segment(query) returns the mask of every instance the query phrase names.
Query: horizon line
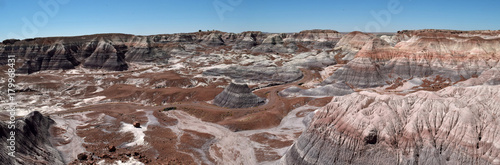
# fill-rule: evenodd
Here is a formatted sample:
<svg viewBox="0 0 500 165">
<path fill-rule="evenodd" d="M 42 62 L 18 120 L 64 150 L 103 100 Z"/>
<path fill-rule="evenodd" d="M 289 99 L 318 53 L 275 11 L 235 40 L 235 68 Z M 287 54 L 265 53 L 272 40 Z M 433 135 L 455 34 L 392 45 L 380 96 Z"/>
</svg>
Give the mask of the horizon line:
<svg viewBox="0 0 500 165">
<path fill-rule="evenodd" d="M 409 30 L 407 31 L 428 30 L 437 30 L 458 31 L 470 32 L 477 31 L 500 31 L 500 29 L 498 30 L 485 29 L 479 30 L 466 30 L 444 29 L 437 29 L 427 28 L 425 29 L 409 29 L 401 30 L 390 32 L 391 31 L 385 32 L 378 32 L 354 31 L 339 31 L 332 29 L 309 29 L 303 30 L 296 32 L 269 32 L 254 30 L 250 30 L 238 32 L 234 32 L 217 30 L 209 30 L 201 31 L 183 32 L 166 33 L 148 34 L 135 34 L 131 33 L 115 32 L 108 32 L 96 33 L 75 35 L 43 36 L 36 37 L 18 38 L 11 38 L 1 39 L 2 41 L 7 40 L 25 40 L 29 39 L 50 38 L 69 38 L 74 37 L 91 36 L 96 35 L 117 34 L 127 35 L 140 36 L 152 36 L 159 35 L 180 34 L 187 34 L 191 33 L 208 32 L 215 32 L 232 33 L 239 34 L 237 33 L 250 32 L 259 32 L 273 34 L 278 34 L 283 33 L 288 34 L 299 33 L 303 31 L 312 30 L 331 30 L 336 31 L 339 33 L 344 33 L 359 32 L 371 34 L 395 33 L 402 31 Z"/>
</svg>

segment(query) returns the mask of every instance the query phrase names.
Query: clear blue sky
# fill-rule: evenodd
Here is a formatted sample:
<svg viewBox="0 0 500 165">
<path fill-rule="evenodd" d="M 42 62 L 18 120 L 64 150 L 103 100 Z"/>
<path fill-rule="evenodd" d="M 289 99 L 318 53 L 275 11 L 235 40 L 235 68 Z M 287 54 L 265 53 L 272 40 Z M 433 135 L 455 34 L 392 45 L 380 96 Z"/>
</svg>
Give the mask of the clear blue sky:
<svg viewBox="0 0 500 165">
<path fill-rule="evenodd" d="M 140 0 L 4 0 L 0 0 L 0 40 L 8 38 L 24 38 L 54 36 L 70 36 L 100 33 L 125 33 L 143 35 L 190 32 L 213 29 L 230 32 L 239 32 L 252 30 L 268 32 L 296 32 L 308 29 L 332 29 L 344 32 L 357 30 L 373 32 L 373 31 L 390 32 L 407 29 L 428 29 L 426 28 L 468 30 L 485 29 L 496 30 L 500 29 L 500 0 L 455 0 L 451 1 L 429 0 Z M 56 4 L 57 8 L 52 5 L 46 10 L 38 2 Z"/>
</svg>

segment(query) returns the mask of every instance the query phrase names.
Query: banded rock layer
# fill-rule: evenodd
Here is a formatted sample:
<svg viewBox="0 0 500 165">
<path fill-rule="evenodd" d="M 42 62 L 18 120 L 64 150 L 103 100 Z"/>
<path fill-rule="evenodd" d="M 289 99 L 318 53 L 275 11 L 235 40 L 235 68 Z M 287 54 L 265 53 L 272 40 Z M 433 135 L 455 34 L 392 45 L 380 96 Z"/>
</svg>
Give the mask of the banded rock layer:
<svg viewBox="0 0 500 165">
<path fill-rule="evenodd" d="M 20 73 L 32 73 L 44 70 L 72 69 L 81 65 L 86 68 L 117 71 L 128 70 L 128 62 L 145 62 L 168 63 L 169 58 L 176 55 L 199 55 L 202 51 L 206 54 L 214 52 L 221 49 L 228 50 L 237 50 L 250 53 L 292 53 L 305 52 L 314 49 L 332 49 L 343 35 L 334 30 L 309 30 L 298 33 L 290 33 L 272 34 L 253 31 L 238 33 L 229 33 L 217 31 L 143 36 L 138 36 L 126 34 L 101 34 L 71 37 L 59 37 L 39 38 L 20 40 L 11 39 L 3 41 L 0 45 L 0 64 L 7 64 L 7 55 L 15 55 L 22 66 L 18 71 Z"/>
<path fill-rule="evenodd" d="M 64 164 L 61 156 L 59 152 L 51 143 L 49 129 L 52 124 L 54 124 L 54 121 L 48 117 L 44 116 L 39 111 L 34 111 L 27 115 L 21 119 L 17 119 L 15 125 L 15 136 L 16 147 L 15 158 L 8 155 L 7 144 L 8 143 L 6 139 L 10 138 L 10 132 L 11 130 L 7 123 L 0 122 L 0 138 L 3 139 L 0 143 L 2 147 L 0 150 L 0 161 L 3 164 L 49 164 L 60 165 Z"/>
<path fill-rule="evenodd" d="M 302 73 L 299 69 L 292 67 L 257 67 L 239 66 L 232 66 L 225 68 L 217 68 L 209 69 L 203 72 L 203 76 L 226 76 L 232 79 L 244 80 L 247 82 L 259 82 L 262 84 L 281 84 L 291 82 L 299 79 L 303 77 Z"/>
<path fill-rule="evenodd" d="M 393 47 L 386 43 L 386 41 L 377 38 L 372 39 L 366 35 L 359 37 L 361 32 L 354 32 L 345 36 L 343 39 L 353 38 L 352 42 L 345 42 L 341 40 L 338 46 L 344 49 L 349 48 L 347 52 L 356 53 L 353 59 L 349 61 L 346 65 L 336 71 L 322 83 L 324 85 L 339 82 L 345 82 L 357 88 L 367 88 L 388 85 L 396 79 L 400 78 L 405 79 L 430 77 L 435 78 L 440 77 L 450 83 L 454 83 L 480 75 L 484 71 L 498 66 L 500 59 L 500 37 L 497 32 L 484 34 L 479 32 L 447 33 L 450 31 L 438 31 L 431 33 L 424 31 L 422 32 L 415 32 L 410 35 L 403 33 L 395 35 L 394 40 L 399 37 L 400 41 Z M 354 42 L 356 38 L 361 38 L 359 42 Z M 360 47 L 359 51 L 355 51 Z"/>
<path fill-rule="evenodd" d="M 226 86 L 225 90 L 215 97 L 214 101 L 213 101 L 215 105 L 222 107 L 233 108 L 243 108 L 254 107 L 259 106 L 265 104 L 265 99 L 259 97 L 252 93 L 251 89 L 245 84 L 231 83 L 227 88 Z"/>
<path fill-rule="evenodd" d="M 317 111 L 311 124 L 298 140 L 289 150 L 283 159 L 285 164 L 500 164 L 500 140 L 496 137 L 500 135 L 499 123 L 500 107 L 500 86 L 485 86 L 461 87 L 449 87 L 436 93 L 423 91 L 405 96 L 390 95 L 381 95 L 369 92 L 354 93 L 349 95 L 334 98 L 331 103 Z"/>
</svg>

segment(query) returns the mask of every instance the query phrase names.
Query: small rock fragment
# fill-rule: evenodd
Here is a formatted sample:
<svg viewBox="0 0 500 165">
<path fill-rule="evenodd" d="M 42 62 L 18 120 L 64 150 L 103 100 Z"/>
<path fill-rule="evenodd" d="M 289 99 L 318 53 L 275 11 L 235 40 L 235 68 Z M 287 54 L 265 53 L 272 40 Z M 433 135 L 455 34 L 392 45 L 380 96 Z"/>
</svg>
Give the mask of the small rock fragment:
<svg viewBox="0 0 500 165">
<path fill-rule="evenodd" d="M 115 152 L 116 151 L 116 147 L 114 146 L 108 146 L 109 152 Z"/>
<path fill-rule="evenodd" d="M 133 124 L 134 127 L 139 128 L 141 127 L 140 124 L 141 123 L 137 121 L 136 120 Z"/>
<path fill-rule="evenodd" d="M 87 160 L 88 157 L 87 154 L 83 153 L 81 153 L 77 155 L 78 160 Z"/>
</svg>

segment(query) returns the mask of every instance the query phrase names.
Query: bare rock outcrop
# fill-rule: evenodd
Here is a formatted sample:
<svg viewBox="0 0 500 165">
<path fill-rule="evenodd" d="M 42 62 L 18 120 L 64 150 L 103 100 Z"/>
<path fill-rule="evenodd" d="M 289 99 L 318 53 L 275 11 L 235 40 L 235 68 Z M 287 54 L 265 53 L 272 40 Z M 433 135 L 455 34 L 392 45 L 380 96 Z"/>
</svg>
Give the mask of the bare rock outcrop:
<svg viewBox="0 0 500 165">
<path fill-rule="evenodd" d="M 348 34 L 342 37 L 338 43 L 336 44 L 335 49 L 342 50 L 343 54 L 344 55 L 343 60 L 349 61 L 353 59 L 357 53 L 359 51 L 369 42 L 376 38 L 376 36 L 372 34 L 364 33 L 356 31 Z"/>
<path fill-rule="evenodd" d="M 214 101 L 213 101 L 215 105 L 222 107 L 233 108 L 243 108 L 254 107 L 259 106 L 265 104 L 265 99 L 259 97 L 252 93 L 251 89 L 249 88 L 247 84 L 232 82 L 229 86 L 225 88 L 225 90 L 215 97 Z"/>
<path fill-rule="evenodd" d="M 2 40 L 2 44 L 8 45 L 9 44 L 14 44 L 16 42 L 21 41 L 18 39 L 7 39 L 3 41 Z"/>
<path fill-rule="evenodd" d="M 97 46 L 96 51 L 91 54 L 85 61 L 83 65 L 84 67 L 94 69 L 102 69 L 118 71 L 127 70 L 128 66 L 125 62 L 124 59 L 124 53 L 118 50 L 110 43 L 104 41 L 100 41 Z"/>
<path fill-rule="evenodd" d="M 16 120 L 15 127 L 15 136 L 14 136 L 16 145 L 15 152 L 15 158 L 8 155 L 8 151 L 7 147 L 9 142 L 5 139 L 11 138 L 10 133 L 11 130 L 6 122 L 0 122 L 0 138 L 3 139 L 0 143 L 2 147 L 0 155 L 0 161 L 3 164 L 53 164 L 55 165 L 64 164 L 61 155 L 51 143 L 49 129 L 52 124 L 54 124 L 54 121 L 48 117 L 44 116 L 39 111 L 34 111 L 22 118 Z"/>
<path fill-rule="evenodd" d="M 65 46 L 60 43 L 56 43 L 49 47 L 45 47 L 46 51 L 42 54 L 38 55 L 34 55 L 32 59 L 25 61 L 23 65 L 19 68 L 18 73 L 31 73 L 36 72 L 42 70 L 52 70 L 63 69 L 65 70 L 70 69 L 74 69 L 80 63 L 75 57 L 71 55 L 71 49 Z M 33 48 L 36 49 L 38 48 Z"/>
<path fill-rule="evenodd" d="M 265 53 L 275 52 L 282 53 L 291 53 L 298 49 L 298 47 L 294 44 L 293 43 L 285 44 L 284 40 L 287 36 L 283 33 L 279 34 L 272 34 L 268 36 L 263 40 L 261 44 L 252 49 L 252 52 Z"/>
<path fill-rule="evenodd" d="M 126 34 L 102 34 L 68 37 L 57 37 L 39 38 L 20 40 L 6 40 L 0 44 L 0 64 L 7 64 L 7 55 L 15 55 L 18 62 L 24 63 L 22 67 L 18 69 L 20 73 L 32 73 L 44 70 L 72 69 L 81 65 L 86 68 L 110 70 L 115 71 L 124 70 L 128 69 L 128 62 L 150 62 L 167 64 L 170 57 L 178 55 L 187 56 L 202 53 L 207 54 L 217 51 L 223 50 L 227 51 L 232 49 L 241 52 L 246 52 L 255 54 L 270 53 L 280 53 L 289 54 L 301 52 L 308 52 L 316 49 L 325 51 L 332 50 L 343 35 L 333 30 L 310 30 L 297 33 L 265 33 L 258 31 L 250 31 L 239 33 L 227 33 L 219 31 L 211 31 L 191 33 L 165 34 L 146 36 L 138 36 Z"/>
<path fill-rule="evenodd" d="M 330 84 L 338 82 L 345 82 L 355 87 L 360 88 L 376 87 L 386 85 L 398 78 L 407 79 L 413 78 L 438 77 L 445 79 L 448 83 L 454 83 L 480 75 L 484 71 L 492 68 L 499 62 L 500 46 L 500 38 L 492 38 L 486 35 L 486 39 L 473 35 L 476 32 L 466 32 L 454 34 L 450 34 L 446 33 L 442 34 L 438 32 L 430 34 L 426 32 L 412 34 L 410 39 L 400 42 L 394 47 L 392 47 L 380 39 L 376 38 L 363 42 L 356 42 L 345 45 L 339 41 L 338 47 L 341 47 L 344 53 L 346 47 L 356 53 L 355 57 L 343 67 L 335 72 L 332 76 L 325 80 L 322 84 Z M 370 39 L 368 35 L 361 35 L 359 32 L 342 38 L 347 40 L 351 35 L 355 42 L 354 38 L 362 38 L 358 40 Z M 363 46 L 356 52 L 360 45 Z"/>
<path fill-rule="evenodd" d="M 500 164 L 500 158 L 498 154 L 500 149 L 496 144 L 500 143 L 499 139 L 498 114 L 500 110 L 499 86 L 485 86 L 461 87 L 449 87 L 436 93 L 423 91 L 404 96 L 392 95 L 382 95 L 370 92 L 362 92 L 334 98 L 329 104 L 316 112 L 313 120 L 309 127 L 300 137 L 283 158 L 283 164 Z"/>
<path fill-rule="evenodd" d="M 232 66 L 225 68 L 216 68 L 207 70 L 203 72 L 203 76 L 227 76 L 231 78 L 231 79 L 235 79 L 242 80 L 248 83 L 252 82 L 253 83 L 257 82 L 260 84 L 282 84 L 294 81 L 299 79 L 303 76 L 302 72 L 298 69 L 294 67 L 262 67 L 240 66 Z"/>
<path fill-rule="evenodd" d="M 323 82 L 322 83 L 326 85 L 329 84 L 333 84 L 337 82 L 346 82 L 362 88 L 381 86 L 386 84 L 384 75 L 380 74 L 380 69 L 368 58 L 355 58 L 343 67 L 334 72 L 334 74 Z"/>
<path fill-rule="evenodd" d="M 235 38 L 231 38 L 227 37 L 232 41 L 234 41 L 235 46 L 234 47 L 238 49 L 250 49 L 256 46 L 261 43 L 265 36 L 266 35 L 259 31 L 247 31 L 239 34 L 235 34 Z"/>
<path fill-rule="evenodd" d="M 151 53 L 157 49 L 152 49 L 151 42 L 149 37 L 144 37 L 140 36 L 142 37 L 135 37 L 131 39 L 131 43 L 134 43 L 129 45 L 128 51 L 124 54 L 125 58 L 126 61 L 137 62 L 154 61 L 158 56 L 162 57 L 166 57 L 166 55 L 165 54 L 160 52 L 156 53 Z"/>
<path fill-rule="evenodd" d="M 222 34 L 220 33 L 212 33 L 208 35 L 203 37 L 201 43 L 209 46 L 219 46 L 224 45 L 224 40 L 222 38 Z"/>
<path fill-rule="evenodd" d="M 280 92 L 281 97 L 282 96 L 295 96 L 316 97 L 337 96 L 341 96 L 353 93 L 354 91 L 353 89 L 346 84 L 342 82 L 338 82 L 334 84 L 329 84 L 324 86 L 320 86 L 316 88 L 307 89 L 303 89 L 296 87 L 291 87 L 284 90 Z"/>
<path fill-rule="evenodd" d="M 292 66 L 310 68 L 322 68 L 333 65 L 337 64 L 337 62 L 335 58 L 336 54 L 333 52 L 328 52 L 324 51 L 319 53 L 315 52 L 306 52 L 298 54 L 292 57 L 289 62 L 288 62 L 283 65 L 288 66 Z"/>
<path fill-rule="evenodd" d="M 298 33 L 290 34 L 288 36 L 284 41 L 287 42 L 291 42 L 300 43 L 304 45 L 309 45 L 309 48 L 316 49 L 333 49 L 337 43 L 343 36 L 344 35 L 334 30 L 324 30 L 316 29 L 314 30 L 305 30 Z"/>
</svg>

